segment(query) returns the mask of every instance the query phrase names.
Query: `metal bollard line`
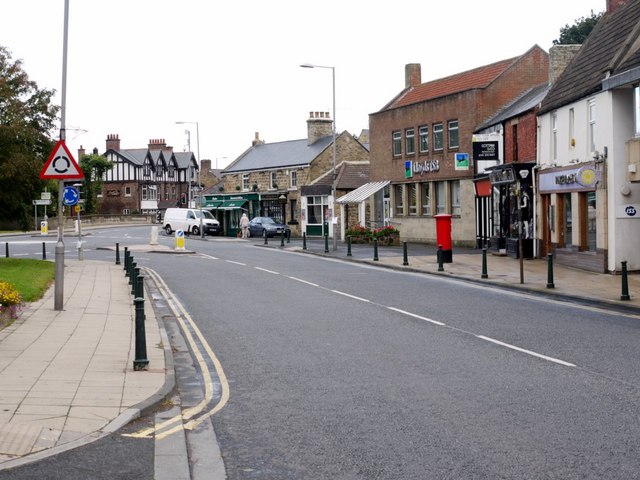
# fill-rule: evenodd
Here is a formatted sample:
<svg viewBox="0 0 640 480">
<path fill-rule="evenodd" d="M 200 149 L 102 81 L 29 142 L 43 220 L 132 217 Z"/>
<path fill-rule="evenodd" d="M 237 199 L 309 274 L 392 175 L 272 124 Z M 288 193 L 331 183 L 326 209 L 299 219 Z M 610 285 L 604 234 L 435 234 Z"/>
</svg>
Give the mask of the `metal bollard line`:
<svg viewBox="0 0 640 480">
<path fill-rule="evenodd" d="M 42 259 L 45 260 L 47 259 L 46 252 L 46 246 L 45 242 L 42 242 Z"/>
<path fill-rule="evenodd" d="M 147 369 L 149 362 L 147 358 L 146 343 L 146 337 L 144 321 L 144 299 L 139 297 L 134 299 L 135 307 L 135 359 L 133 363 L 134 370 L 138 371 Z"/>
<path fill-rule="evenodd" d="M 378 240 L 376 237 L 374 240 L 374 254 L 373 261 L 377 261 L 379 260 L 378 253 Z"/>
<path fill-rule="evenodd" d="M 548 254 L 547 256 L 548 270 L 548 275 L 546 287 L 550 289 L 555 288 L 554 282 L 553 271 L 553 254 Z"/>
<path fill-rule="evenodd" d="M 267 245 L 268 243 L 268 236 L 266 231 L 265 229 L 264 236 L 264 245 Z"/>
<path fill-rule="evenodd" d="M 120 265 L 120 258 L 119 243 L 116 243 L 116 258 L 115 263 L 116 265 Z"/>
<path fill-rule="evenodd" d="M 281 235 L 281 242 L 280 246 L 283 247 L 285 246 L 285 234 L 284 230 L 282 230 Z"/>
<path fill-rule="evenodd" d="M 306 233 L 307 232 L 303 232 L 303 250 L 307 250 Z"/>
<path fill-rule="evenodd" d="M 408 258 L 408 248 L 407 243 L 405 240 L 403 243 L 403 266 L 407 266 L 409 265 Z"/>
<path fill-rule="evenodd" d="M 481 277 L 482 279 L 486 279 L 488 278 L 487 267 L 487 249 L 483 247 L 482 252 L 482 270 Z"/>
<path fill-rule="evenodd" d="M 9 243 L 7 242 L 5 242 L 5 254 L 6 258 L 9 258 Z"/>
<path fill-rule="evenodd" d="M 630 298 L 628 284 L 627 261 L 621 261 L 622 269 L 622 290 L 620 300 L 626 301 L 631 299 Z"/>
<path fill-rule="evenodd" d="M 352 240 L 351 236 L 347 236 L 347 256 L 350 257 L 352 256 L 352 249 L 351 251 L 352 244 Z"/>
<path fill-rule="evenodd" d="M 438 271 L 440 272 L 444 271 L 443 260 L 444 255 L 443 253 L 443 249 L 442 245 L 438 245 L 437 256 L 438 267 Z"/>
</svg>

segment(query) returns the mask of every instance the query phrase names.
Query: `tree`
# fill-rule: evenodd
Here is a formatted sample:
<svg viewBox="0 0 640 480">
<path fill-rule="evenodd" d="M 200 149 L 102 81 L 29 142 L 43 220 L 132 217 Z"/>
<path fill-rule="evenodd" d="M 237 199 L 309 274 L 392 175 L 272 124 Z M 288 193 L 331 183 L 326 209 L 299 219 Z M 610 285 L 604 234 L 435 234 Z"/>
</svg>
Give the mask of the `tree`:
<svg viewBox="0 0 640 480">
<path fill-rule="evenodd" d="M 586 39 L 601 17 L 603 16 L 604 12 L 596 14 L 591 9 L 591 15 L 588 17 L 582 17 L 576 20 L 573 26 L 566 25 L 560 29 L 560 38 L 552 41 L 554 45 L 563 44 L 561 45 L 574 44 L 582 44 Z"/>
<path fill-rule="evenodd" d="M 111 161 L 96 153 L 83 155 L 79 163 L 84 175 L 83 185 L 84 203 L 84 210 L 86 214 L 90 214 L 97 213 L 97 196 L 102 190 L 104 173 L 111 169 L 113 165 Z"/>
<path fill-rule="evenodd" d="M 0 222 L 9 225 L 19 226 L 26 229 L 30 223 L 32 200 L 39 197 L 45 182 L 39 179 L 39 173 L 54 145 L 51 135 L 59 108 L 50 102 L 56 90 L 39 89 L 36 83 L 30 80 L 22 68 L 22 60 L 12 61 L 10 52 L 4 47 L 0 46 L 0 207 Z"/>
</svg>

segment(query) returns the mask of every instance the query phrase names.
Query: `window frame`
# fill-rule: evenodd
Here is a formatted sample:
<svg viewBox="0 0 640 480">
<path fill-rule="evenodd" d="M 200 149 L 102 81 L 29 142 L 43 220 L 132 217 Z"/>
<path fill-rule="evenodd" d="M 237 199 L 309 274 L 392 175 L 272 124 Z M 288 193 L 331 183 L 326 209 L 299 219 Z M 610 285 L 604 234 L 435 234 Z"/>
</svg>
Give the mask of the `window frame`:
<svg viewBox="0 0 640 480">
<path fill-rule="evenodd" d="M 396 184 L 393 189 L 394 195 L 394 211 L 397 216 L 404 216 L 404 184 Z"/>
<path fill-rule="evenodd" d="M 451 206 L 451 214 L 455 216 L 461 216 L 461 210 L 460 193 L 461 183 L 459 179 L 449 181 L 450 198 Z"/>
<path fill-rule="evenodd" d="M 429 125 L 423 125 L 418 127 L 419 145 L 419 153 L 429 153 Z"/>
<path fill-rule="evenodd" d="M 591 153 L 597 151 L 596 144 L 596 126 L 597 118 L 596 101 L 594 97 L 588 100 L 587 108 L 588 122 L 588 131 L 590 150 Z"/>
<path fill-rule="evenodd" d="M 402 154 L 402 132 L 399 130 L 397 130 L 392 132 L 392 153 L 393 157 L 400 157 Z"/>
<path fill-rule="evenodd" d="M 431 189 L 431 182 L 423 182 L 420 187 L 421 203 L 421 212 L 423 216 L 432 216 Z"/>
<path fill-rule="evenodd" d="M 242 190 L 247 191 L 249 190 L 249 185 L 250 175 L 247 173 L 243 174 L 242 175 Z"/>
<path fill-rule="evenodd" d="M 439 152 L 444 150 L 444 136 L 443 123 L 439 122 L 433 124 L 432 133 L 433 143 L 433 147 L 434 151 L 438 151 Z"/>
<path fill-rule="evenodd" d="M 405 129 L 405 155 L 415 155 L 415 129 L 412 127 Z"/>
<path fill-rule="evenodd" d="M 452 119 L 447 122 L 448 130 L 448 149 L 459 149 L 460 145 L 459 138 L 459 123 L 457 119 Z"/>
<path fill-rule="evenodd" d="M 436 200 L 435 204 L 436 210 L 436 214 L 443 214 L 447 213 L 446 188 L 446 181 L 435 181 L 435 192 Z"/>
<path fill-rule="evenodd" d="M 297 188 L 297 171 L 293 170 L 291 170 L 290 173 L 290 180 L 289 184 L 290 188 Z"/>
<path fill-rule="evenodd" d="M 408 213 L 409 216 L 418 216 L 418 209 L 417 211 L 418 206 L 417 185 L 416 183 L 406 184 L 407 195 Z"/>
</svg>

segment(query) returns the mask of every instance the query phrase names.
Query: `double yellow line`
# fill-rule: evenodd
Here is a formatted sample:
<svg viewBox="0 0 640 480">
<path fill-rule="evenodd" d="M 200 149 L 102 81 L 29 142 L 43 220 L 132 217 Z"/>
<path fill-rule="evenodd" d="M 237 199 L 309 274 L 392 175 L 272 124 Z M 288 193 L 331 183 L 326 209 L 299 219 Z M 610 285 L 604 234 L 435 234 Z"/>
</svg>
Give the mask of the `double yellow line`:
<svg viewBox="0 0 640 480">
<path fill-rule="evenodd" d="M 204 399 L 194 406 L 183 410 L 180 414 L 152 427 L 146 428 L 126 436 L 138 438 L 148 438 L 155 434 L 155 439 L 161 439 L 185 429 L 192 430 L 224 407 L 229 400 L 229 385 L 220 362 L 197 326 L 186 310 L 169 289 L 163 279 L 153 270 L 145 268 L 153 279 L 163 297 L 167 300 L 169 306 L 180 325 L 186 340 L 202 372 L 205 389 Z M 205 353 L 213 365 L 221 386 L 221 393 L 219 401 L 207 411 L 213 399 L 213 384 L 208 364 L 205 358 Z M 195 334 L 205 352 L 202 352 L 193 335 Z"/>
</svg>

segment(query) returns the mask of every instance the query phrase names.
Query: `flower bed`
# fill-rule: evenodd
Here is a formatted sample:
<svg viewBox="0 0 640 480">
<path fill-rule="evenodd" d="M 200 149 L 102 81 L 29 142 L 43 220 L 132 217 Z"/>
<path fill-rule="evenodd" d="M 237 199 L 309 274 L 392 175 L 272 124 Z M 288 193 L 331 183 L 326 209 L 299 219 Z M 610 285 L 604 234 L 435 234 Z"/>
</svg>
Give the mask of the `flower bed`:
<svg viewBox="0 0 640 480">
<path fill-rule="evenodd" d="M 5 325 L 18 317 L 18 316 L 22 310 L 23 305 L 21 296 L 14 286 L 4 281 L 0 281 L 0 327 Z"/>
<path fill-rule="evenodd" d="M 395 227 L 387 226 L 372 230 L 359 225 L 348 229 L 345 233 L 349 237 L 351 237 L 351 242 L 360 244 L 365 243 L 372 243 L 374 239 L 377 239 L 379 245 L 400 245 L 400 232 Z"/>
</svg>

